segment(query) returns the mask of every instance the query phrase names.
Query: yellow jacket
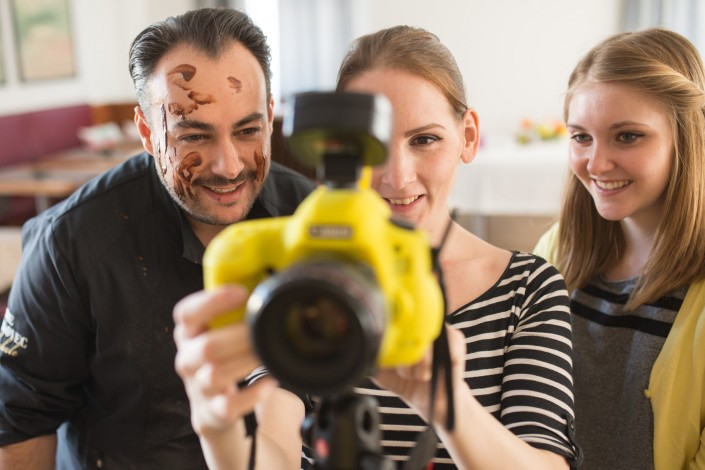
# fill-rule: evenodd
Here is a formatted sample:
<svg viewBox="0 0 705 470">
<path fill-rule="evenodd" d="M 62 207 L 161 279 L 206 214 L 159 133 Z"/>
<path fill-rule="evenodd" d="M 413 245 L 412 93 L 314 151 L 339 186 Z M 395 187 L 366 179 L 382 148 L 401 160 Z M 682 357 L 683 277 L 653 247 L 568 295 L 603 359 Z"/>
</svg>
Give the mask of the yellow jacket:
<svg viewBox="0 0 705 470">
<path fill-rule="evenodd" d="M 649 388 L 644 392 L 651 402 L 654 418 L 654 456 L 655 470 L 672 470 L 676 469 L 701 470 L 705 468 L 705 281 L 698 281 L 690 286 L 672 327 L 660 353 L 655 362 L 650 375 Z M 540 239 L 534 250 L 535 254 L 543 257 L 550 262 L 554 263 L 558 229 L 557 223 Z M 705 262 L 705 260 L 693 260 L 693 262 Z"/>
</svg>

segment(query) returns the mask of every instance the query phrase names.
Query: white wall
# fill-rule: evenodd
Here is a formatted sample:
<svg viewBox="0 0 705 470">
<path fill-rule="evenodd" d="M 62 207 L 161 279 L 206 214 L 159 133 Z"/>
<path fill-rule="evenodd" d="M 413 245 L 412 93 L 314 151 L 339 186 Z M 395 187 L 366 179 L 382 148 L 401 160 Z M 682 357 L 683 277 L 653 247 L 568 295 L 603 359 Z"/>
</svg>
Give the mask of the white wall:
<svg viewBox="0 0 705 470">
<path fill-rule="evenodd" d="M 96 104 L 134 101 L 134 93 L 127 66 L 129 46 L 133 38 L 151 22 L 192 9 L 193 0 L 69 0 L 74 43 L 74 49 L 77 74 L 75 78 L 21 83 L 17 79 L 15 56 L 4 57 L 7 81 L 0 86 L 0 115 L 4 115 L 34 110 L 88 102 Z M 0 0 L 0 30 L 5 46 L 14 42 L 10 21 L 11 13 L 8 0 Z M 6 46 L 4 52 L 13 51 Z"/>
<path fill-rule="evenodd" d="M 603 38 L 616 32 L 620 24 L 619 2 L 611 0 L 462 0 L 358 0 L 362 5 L 364 18 L 357 18 L 356 35 L 398 24 L 407 24 L 425 28 L 436 34 L 452 51 L 464 76 L 469 97 L 469 104 L 478 110 L 483 134 L 490 141 L 504 138 L 517 129 L 522 118 L 540 120 L 552 118 L 561 119 L 563 94 L 570 72 L 581 55 Z"/>
<path fill-rule="evenodd" d="M 353 30 L 355 36 L 395 24 L 404 23 L 424 27 L 437 34 L 455 55 L 465 77 L 470 103 L 480 114 L 482 129 L 486 138 L 511 133 L 523 117 L 538 119 L 561 117 L 562 95 L 569 72 L 581 54 L 600 39 L 618 30 L 618 2 L 611 0 L 515 0 L 356 0 Z M 135 97 L 127 68 L 127 57 L 129 46 L 134 36 L 151 22 L 186 11 L 195 4 L 194 0 L 69 0 L 71 5 L 78 73 L 77 79 L 19 84 L 15 79 L 0 87 L 0 115 L 77 103 L 102 103 L 132 101 Z M 0 25 L 5 43 L 11 41 L 8 0 L 0 0 Z M 5 59 L 9 79 L 13 77 L 14 57 Z"/>
</svg>

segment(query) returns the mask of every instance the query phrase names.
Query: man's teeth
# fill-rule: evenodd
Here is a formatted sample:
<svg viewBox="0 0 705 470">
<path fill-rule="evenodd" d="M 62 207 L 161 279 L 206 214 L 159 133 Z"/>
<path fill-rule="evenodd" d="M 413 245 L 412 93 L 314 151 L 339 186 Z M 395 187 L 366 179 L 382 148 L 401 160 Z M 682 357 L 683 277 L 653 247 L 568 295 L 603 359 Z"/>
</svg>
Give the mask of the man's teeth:
<svg viewBox="0 0 705 470">
<path fill-rule="evenodd" d="M 238 188 L 237 187 L 233 188 L 222 188 L 212 187 L 208 187 L 208 189 L 216 193 L 221 194 L 226 194 L 234 191 Z"/>
<path fill-rule="evenodd" d="M 594 180 L 597 187 L 604 190 L 614 190 L 619 189 L 628 185 L 632 182 L 628 180 L 614 181 L 605 181 L 605 182 Z"/>
<path fill-rule="evenodd" d="M 414 197 L 410 197 L 401 199 L 391 199 L 393 198 L 388 199 L 389 202 L 394 205 L 406 205 L 410 204 L 419 198 L 419 196 L 412 196 Z"/>
</svg>

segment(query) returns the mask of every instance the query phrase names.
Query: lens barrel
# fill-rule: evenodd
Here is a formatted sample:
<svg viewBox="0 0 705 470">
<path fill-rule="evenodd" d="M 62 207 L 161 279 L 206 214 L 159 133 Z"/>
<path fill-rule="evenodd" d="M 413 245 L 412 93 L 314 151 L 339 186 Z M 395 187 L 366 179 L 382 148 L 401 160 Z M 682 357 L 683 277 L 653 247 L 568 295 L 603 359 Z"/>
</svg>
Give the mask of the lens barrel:
<svg viewBox="0 0 705 470">
<path fill-rule="evenodd" d="M 319 260 L 296 264 L 282 272 L 270 277 L 255 288 L 247 304 L 247 314 L 255 348 L 265 367 L 284 387 L 296 392 L 325 396 L 351 389 L 370 373 L 375 364 L 386 322 L 384 299 L 370 269 L 361 264 L 327 260 Z"/>
</svg>

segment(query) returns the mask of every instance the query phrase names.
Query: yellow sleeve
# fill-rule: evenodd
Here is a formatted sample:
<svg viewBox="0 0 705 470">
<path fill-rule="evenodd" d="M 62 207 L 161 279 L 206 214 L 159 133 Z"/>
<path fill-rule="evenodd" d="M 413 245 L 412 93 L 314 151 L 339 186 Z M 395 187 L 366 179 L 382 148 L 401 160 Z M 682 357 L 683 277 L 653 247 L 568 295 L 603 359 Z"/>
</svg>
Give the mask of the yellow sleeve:
<svg viewBox="0 0 705 470">
<path fill-rule="evenodd" d="M 558 223 L 555 223 L 542 235 L 533 250 L 533 254 L 541 257 L 545 259 L 551 264 L 555 264 L 555 252 L 557 248 L 558 236 Z"/>
</svg>

